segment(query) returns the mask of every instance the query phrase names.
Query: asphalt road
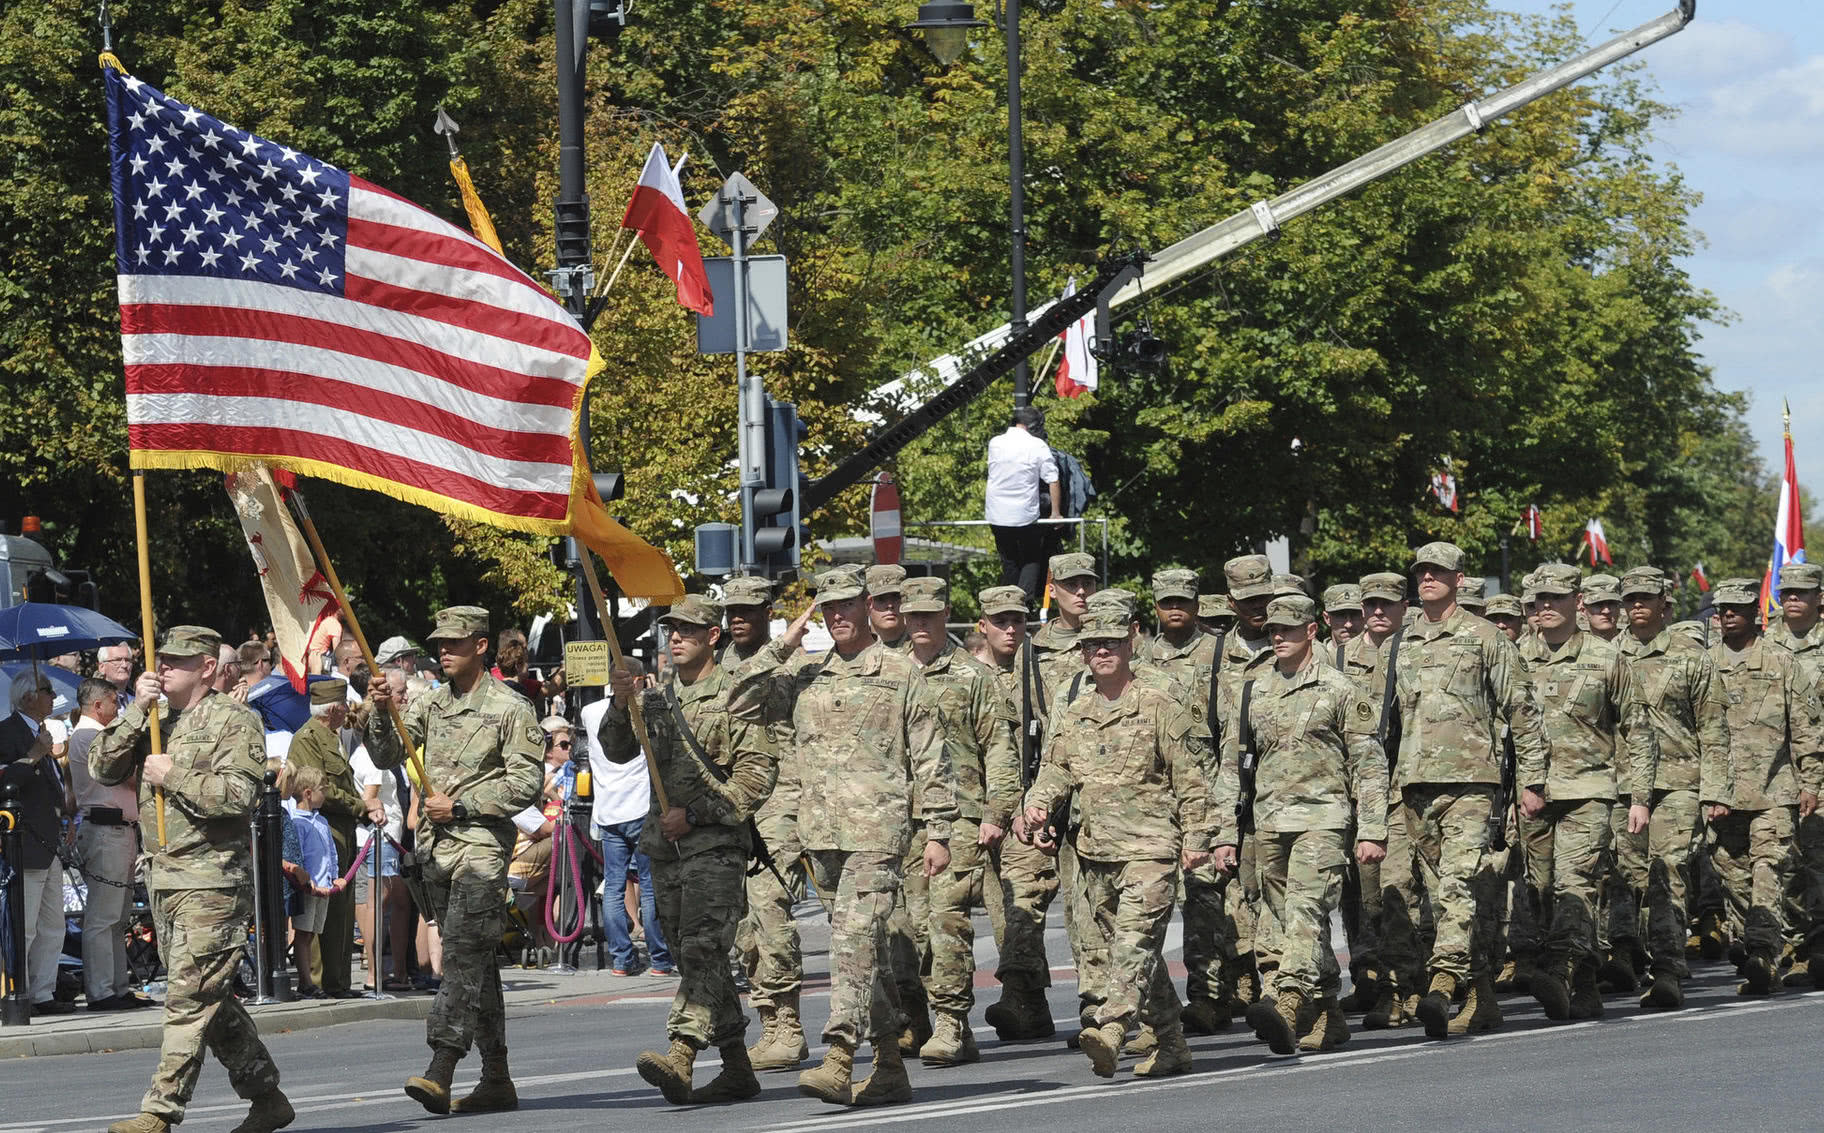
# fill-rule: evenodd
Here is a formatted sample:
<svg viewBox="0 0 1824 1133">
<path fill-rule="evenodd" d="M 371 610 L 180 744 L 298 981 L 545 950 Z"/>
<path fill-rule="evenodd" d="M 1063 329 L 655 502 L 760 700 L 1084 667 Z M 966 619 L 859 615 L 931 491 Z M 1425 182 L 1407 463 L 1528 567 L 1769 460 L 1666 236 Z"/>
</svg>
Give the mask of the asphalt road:
<svg viewBox="0 0 1824 1133">
<path fill-rule="evenodd" d="M 522 1108 L 500 1119 L 432 1118 L 399 1092 L 403 1079 L 425 1065 L 422 1024 L 376 1021 L 273 1036 L 269 1040 L 299 1114 L 295 1130 L 406 1130 L 447 1122 L 521 1131 L 572 1131 L 579 1127 L 801 1131 L 890 1126 L 994 1130 L 1039 1124 L 1153 1130 L 1224 1127 L 1410 1130 L 1817 1128 L 1815 1038 L 1824 1022 L 1824 994 L 1790 992 L 1762 1001 L 1739 999 L 1725 967 L 1702 969 L 1684 1011 L 1642 1015 L 1629 997 L 1611 997 L 1606 1019 L 1548 1025 L 1529 998 L 1505 999 L 1508 1026 L 1494 1035 L 1429 1043 L 1417 1029 L 1357 1035 L 1338 1052 L 1275 1060 L 1239 1026 L 1226 1035 L 1192 1040 L 1194 1072 L 1158 1083 L 1133 1079 L 1128 1062 L 1111 1082 L 1094 1078 L 1084 1057 L 1063 1047 L 1074 1013 L 1074 985 L 1060 980 L 1051 993 L 1061 1037 L 1042 1043 L 1002 1045 L 982 1026 L 982 1063 L 930 1071 L 913 1062 L 914 1103 L 872 1111 L 840 1110 L 797 1095 L 794 1073 L 763 1075 L 764 1094 L 753 1102 L 711 1110 L 668 1107 L 631 1069 L 640 1049 L 664 1046 L 665 1004 L 651 999 L 516 1008 L 509 1018 L 509 1039 Z M 157 1052 L 24 1058 L 0 1064 L 0 1133 L 97 1129 L 135 1111 Z M 218 1065 L 209 1061 L 184 1131 L 229 1130 L 245 1112 Z M 822 993 L 805 999 L 807 1022 L 821 1025 L 828 999 Z M 479 1060 L 473 1055 L 458 1069 L 458 1091 L 474 1080 Z M 700 1081 L 714 1075 L 713 1054 L 697 1063 Z M 1059 938 L 1052 956 L 1069 955 Z"/>
</svg>

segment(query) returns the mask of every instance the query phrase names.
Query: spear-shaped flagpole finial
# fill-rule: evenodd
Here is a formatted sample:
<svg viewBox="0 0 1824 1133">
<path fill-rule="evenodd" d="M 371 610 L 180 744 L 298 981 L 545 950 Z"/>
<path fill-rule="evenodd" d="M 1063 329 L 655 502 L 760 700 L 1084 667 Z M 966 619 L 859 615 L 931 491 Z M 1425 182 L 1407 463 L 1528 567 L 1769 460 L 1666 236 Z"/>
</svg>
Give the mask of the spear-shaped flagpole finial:
<svg viewBox="0 0 1824 1133">
<path fill-rule="evenodd" d="M 1783 398 L 1783 424 L 1785 431 L 1789 433 L 1790 429 L 1790 421 L 1791 417 L 1789 401 Z"/>
<path fill-rule="evenodd" d="M 100 0 L 98 8 L 98 24 L 101 30 L 103 51 L 112 53 L 111 17 L 108 0 Z"/>
<path fill-rule="evenodd" d="M 459 124 L 439 105 L 436 112 L 436 120 L 433 128 L 436 133 L 445 136 L 452 159 L 461 156 L 456 140 L 456 136 L 460 129 Z"/>
</svg>

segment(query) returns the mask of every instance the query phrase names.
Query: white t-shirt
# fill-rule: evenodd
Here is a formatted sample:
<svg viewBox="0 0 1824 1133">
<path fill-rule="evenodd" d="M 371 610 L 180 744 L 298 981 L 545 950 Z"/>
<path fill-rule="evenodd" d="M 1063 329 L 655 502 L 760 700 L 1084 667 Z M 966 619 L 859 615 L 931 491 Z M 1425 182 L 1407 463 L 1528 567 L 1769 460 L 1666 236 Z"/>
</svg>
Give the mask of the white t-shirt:
<svg viewBox="0 0 1824 1133">
<path fill-rule="evenodd" d="M 385 827 L 387 835 L 396 842 L 402 841 L 404 826 L 404 807 L 400 804 L 395 774 L 392 770 L 382 771 L 376 767 L 364 746 L 359 746 L 349 760 L 358 793 L 364 795 L 370 785 L 379 784 L 379 797 L 385 810 Z M 357 845 L 365 845 L 371 835 L 371 827 L 363 823 L 357 827 Z"/>
<path fill-rule="evenodd" d="M 593 797 L 592 822 L 597 826 L 606 826 L 646 818 L 650 807 L 650 785 L 644 759 L 638 758 L 619 765 L 606 760 L 595 737 L 612 702 L 606 697 L 581 709 L 580 722 L 583 736 L 587 737 Z"/>
<path fill-rule="evenodd" d="M 1040 518 L 1040 486 L 1059 482 L 1059 469 L 1048 444 L 1019 426 L 1010 426 L 1007 431 L 989 441 L 985 517 L 989 523 L 998 526 L 1023 526 L 1033 524 Z"/>
</svg>

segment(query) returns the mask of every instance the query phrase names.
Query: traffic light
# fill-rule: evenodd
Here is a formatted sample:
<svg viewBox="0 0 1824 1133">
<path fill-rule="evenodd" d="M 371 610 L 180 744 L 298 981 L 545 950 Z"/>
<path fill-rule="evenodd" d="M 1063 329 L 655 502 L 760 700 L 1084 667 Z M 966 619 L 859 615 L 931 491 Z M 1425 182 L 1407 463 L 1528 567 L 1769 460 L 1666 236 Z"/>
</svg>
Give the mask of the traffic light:
<svg viewBox="0 0 1824 1133">
<path fill-rule="evenodd" d="M 763 484 L 752 489 L 747 511 L 751 518 L 753 557 L 767 576 L 777 578 L 797 571 L 801 558 L 800 505 L 803 495 L 797 450 L 806 430 L 796 415 L 795 405 L 767 397 L 765 420 L 765 463 Z"/>
</svg>

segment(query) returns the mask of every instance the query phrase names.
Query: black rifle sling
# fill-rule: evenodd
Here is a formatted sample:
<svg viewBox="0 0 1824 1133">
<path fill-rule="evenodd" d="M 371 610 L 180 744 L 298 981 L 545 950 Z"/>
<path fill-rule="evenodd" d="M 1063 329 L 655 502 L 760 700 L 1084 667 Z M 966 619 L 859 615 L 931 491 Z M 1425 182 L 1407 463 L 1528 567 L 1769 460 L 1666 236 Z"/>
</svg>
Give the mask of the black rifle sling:
<svg viewBox="0 0 1824 1133">
<path fill-rule="evenodd" d="M 1208 693 L 1205 723 L 1211 730 L 1213 736 L 1219 735 L 1218 718 L 1217 710 L 1219 681 L 1224 655 L 1227 628 L 1216 630 L 1214 656 Z"/>
<path fill-rule="evenodd" d="M 664 694 L 674 725 L 686 746 L 703 769 L 720 784 L 726 784 L 730 777 L 708 754 L 695 736 L 682 710 L 681 703 L 673 689 L 667 688 Z M 793 891 L 780 873 L 769 848 L 761 835 L 754 818 L 750 816 L 745 823 L 751 846 L 751 856 L 755 864 L 747 871 L 749 876 L 755 876 L 763 870 L 770 870 L 789 895 Z"/>
<path fill-rule="evenodd" d="M 1396 629 L 1392 635 L 1384 681 L 1383 694 L 1378 731 L 1384 746 L 1392 735 L 1393 715 L 1396 709 L 1397 681 L 1395 668 L 1403 635 L 1403 627 Z M 1390 761 L 1393 753 L 1389 753 Z"/>
</svg>

